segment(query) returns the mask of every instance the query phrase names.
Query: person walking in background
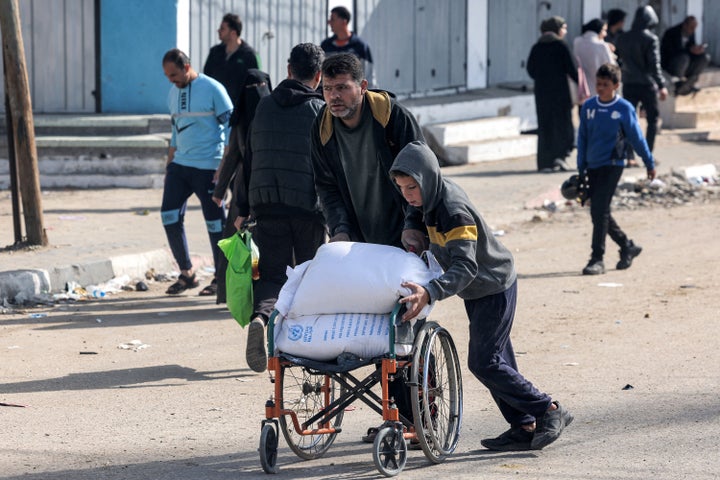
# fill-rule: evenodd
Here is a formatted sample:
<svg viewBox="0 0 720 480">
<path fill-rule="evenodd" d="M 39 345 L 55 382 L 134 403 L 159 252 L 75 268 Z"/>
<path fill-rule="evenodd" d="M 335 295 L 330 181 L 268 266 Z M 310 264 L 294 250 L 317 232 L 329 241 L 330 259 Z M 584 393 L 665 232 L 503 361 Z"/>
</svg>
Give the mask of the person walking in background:
<svg viewBox="0 0 720 480">
<path fill-rule="evenodd" d="M 286 266 L 295 266 L 313 258 L 317 249 L 325 242 L 326 230 L 314 183 L 311 154 L 310 131 L 313 122 L 324 103 L 321 94 L 316 91 L 320 82 L 324 53 L 319 46 L 309 43 L 295 45 L 290 54 L 287 69 L 288 77 L 258 104 L 250 130 L 245 166 L 249 173 L 247 195 L 240 194 L 236 198 L 238 215 L 234 222 L 235 229 L 240 230 L 245 219 L 252 214 L 257 222 L 253 232 L 253 238 L 259 249 L 259 280 L 254 283 L 254 314 L 248 329 L 246 360 L 252 371 L 263 372 L 267 365 L 267 354 L 265 348 L 265 326 L 272 312 L 280 290 L 287 280 Z"/>
<path fill-rule="evenodd" d="M 564 38 L 567 32 L 567 25 L 562 17 L 555 16 L 543 21 L 540 28 L 542 35 L 531 50 L 527 62 L 527 70 L 534 83 L 534 94 L 538 126 L 537 167 L 540 172 L 551 172 L 557 170 L 567 171 L 572 170 L 566 160 L 574 148 L 574 131 L 572 121 L 572 110 L 573 106 L 568 81 L 568 76 L 573 82 L 578 83 L 578 67 Z"/>
<path fill-rule="evenodd" d="M 615 52 L 616 41 L 623 32 L 625 21 L 627 14 L 624 10 L 618 9 L 612 9 L 608 11 L 607 18 L 607 34 L 604 40 L 609 46 L 612 52 Z"/>
<path fill-rule="evenodd" d="M 498 437 L 484 439 L 480 442 L 485 448 L 496 451 L 539 450 L 552 443 L 573 420 L 572 414 L 548 395 L 540 391 L 519 372 L 510 336 L 515 314 L 517 298 L 517 277 L 511 252 L 498 241 L 487 224 L 459 186 L 450 180 L 443 178 L 437 159 L 428 146 L 421 142 L 411 142 L 398 154 L 389 173 L 408 203 L 405 216 L 405 226 L 417 229 L 426 228 L 429 233 L 430 249 L 444 270 L 442 275 L 425 285 L 410 282 L 402 283 L 413 293 L 399 300 L 408 306 L 402 320 L 414 319 L 426 305 L 457 295 L 463 299 L 469 323 L 468 367 L 478 380 L 485 385 L 510 428 Z"/>
<path fill-rule="evenodd" d="M 658 128 L 659 110 L 658 98 L 663 102 L 667 97 L 668 93 L 660 65 L 660 53 L 658 37 L 651 31 L 658 23 L 658 17 L 651 6 L 643 6 L 636 10 L 631 29 L 620 36 L 616 42 L 617 52 L 622 70 L 623 83 L 622 87 L 623 97 L 627 100 L 636 108 L 641 105 L 646 115 L 647 125 L 645 139 L 652 153 Z"/>
<path fill-rule="evenodd" d="M 681 23 L 670 28 L 664 33 L 661 43 L 661 64 L 663 69 L 672 75 L 679 78 L 675 85 L 674 95 L 696 94 L 699 90 L 695 85 L 700 75 L 710 62 L 710 56 L 706 51 L 706 45 L 697 45 L 695 35 L 698 24 L 696 17 L 688 16 Z"/>
<path fill-rule="evenodd" d="M 589 190 L 590 210 L 593 226 L 591 259 L 581 273 L 585 275 L 596 275 L 605 273 L 604 261 L 605 243 L 607 235 L 620 247 L 620 259 L 616 266 L 619 271 L 630 267 L 634 258 L 641 254 L 642 248 L 627 237 L 611 215 L 611 205 L 613 196 L 624 169 L 627 149 L 626 142 L 630 143 L 643 160 L 647 169 L 647 176 L 651 181 L 656 176 L 654 159 L 638 125 L 635 109 L 630 103 L 617 94 L 621 80 L 621 72 L 618 66 L 610 64 L 602 65 L 596 74 L 596 84 L 597 96 L 591 98 L 582 106 L 578 134 L 578 144 L 577 165 L 581 180 L 587 176 Z"/>
<path fill-rule="evenodd" d="M 370 86 L 374 87 L 376 83 L 372 54 L 368 45 L 363 39 L 350 30 L 350 25 L 351 15 L 348 9 L 342 6 L 339 6 L 332 9 L 328 24 L 333 34 L 321 42 L 321 47 L 326 54 L 328 56 L 338 53 L 352 53 L 358 57 L 363 63 L 363 70 Z"/>
<path fill-rule="evenodd" d="M 223 85 L 211 78 L 194 70 L 187 55 L 178 49 L 172 49 L 165 54 L 162 61 L 163 72 L 173 85 L 168 94 L 168 106 L 171 116 L 172 132 L 168 154 L 161 210 L 161 217 L 171 250 L 181 272 L 177 281 L 167 289 L 167 294 L 178 294 L 190 288 L 196 288 L 198 284 L 189 255 L 184 226 L 184 217 L 188 198 L 194 193 L 200 201 L 209 237 L 216 271 L 221 254 L 217 243 L 222 237 L 224 211 L 212 199 L 216 170 L 223 156 L 227 152 L 228 122 L 233 110 L 232 103 Z"/>
<path fill-rule="evenodd" d="M 236 176 L 241 165 L 245 147 L 246 126 L 242 124 L 243 101 L 246 78 L 250 69 L 259 69 L 261 64 L 259 56 L 253 48 L 241 38 L 243 23 L 238 15 L 228 13 L 223 16 L 218 32 L 220 43 L 211 48 L 203 69 L 204 74 L 219 81 L 225 88 L 234 105 L 234 111 L 229 123 L 231 129 L 228 143 L 229 149 L 218 170 L 213 198 L 220 206 L 229 186 L 234 195 L 242 179 Z M 225 273 L 227 266 L 227 259 L 221 254 L 214 280 L 199 293 L 203 295 L 216 295 L 216 303 L 225 303 L 226 298 L 225 281 Z M 233 221 L 237 214 L 234 204 L 230 204 L 227 222 L 223 229 L 222 238 L 226 238 L 234 233 Z M 234 176 L 238 181 L 233 181 Z"/>
<path fill-rule="evenodd" d="M 615 58 L 610 49 L 609 44 L 603 40 L 606 35 L 607 29 L 607 25 L 601 19 L 594 19 L 582 26 L 582 35 L 574 39 L 573 44 L 573 51 L 584 73 L 589 88 L 590 96 L 596 95 L 595 84 L 595 74 L 600 66 L 607 63 L 616 64 Z"/>
</svg>

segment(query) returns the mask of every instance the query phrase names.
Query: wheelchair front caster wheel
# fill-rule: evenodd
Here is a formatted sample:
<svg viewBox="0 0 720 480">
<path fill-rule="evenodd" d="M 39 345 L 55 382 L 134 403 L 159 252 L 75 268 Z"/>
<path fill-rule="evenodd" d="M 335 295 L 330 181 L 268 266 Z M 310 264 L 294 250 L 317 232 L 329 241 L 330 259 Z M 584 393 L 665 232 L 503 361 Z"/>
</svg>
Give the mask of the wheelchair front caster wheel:
<svg viewBox="0 0 720 480">
<path fill-rule="evenodd" d="M 279 469 L 277 465 L 278 436 L 275 428 L 270 424 L 266 424 L 262 426 L 259 450 L 261 464 L 265 473 L 270 474 L 274 474 L 278 473 Z"/>
<path fill-rule="evenodd" d="M 380 473 L 387 477 L 391 477 L 399 474 L 403 469 L 406 463 L 407 457 L 407 444 L 403 436 L 402 430 L 390 426 L 382 428 L 377 434 L 373 446 L 373 460 Z"/>
</svg>

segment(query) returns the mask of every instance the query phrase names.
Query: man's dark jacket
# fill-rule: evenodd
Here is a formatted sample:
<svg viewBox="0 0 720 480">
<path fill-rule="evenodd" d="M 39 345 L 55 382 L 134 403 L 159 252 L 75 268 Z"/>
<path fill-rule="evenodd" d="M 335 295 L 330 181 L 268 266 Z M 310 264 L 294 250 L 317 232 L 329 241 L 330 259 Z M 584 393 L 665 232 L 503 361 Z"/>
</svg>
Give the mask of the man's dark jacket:
<svg viewBox="0 0 720 480">
<path fill-rule="evenodd" d="M 661 62 L 663 69 L 668 70 L 672 59 L 678 55 L 685 53 L 689 54 L 692 46 L 696 45 L 696 41 L 694 32 L 689 36 L 687 42 L 683 46 L 682 35 L 682 23 L 669 28 L 663 35 L 661 43 Z"/>
<path fill-rule="evenodd" d="M 329 231 L 331 237 L 339 233 L 347 233 L 353 241 L 368 241 L 361 233 L 356 215 L 352 210 L 347 209 L 345 205 L 352 205 L 348 182 L 364 182 L 362 178 L 346 178 L 341 161 L 337 142 L 333 130 L 333 118 L 326 105 L 315 120 L 312 130 L 312 146 L 316 188 L 324 210 Z M 380 148 L 377 159 L 383 172 L 389 172 L 395 157 L 405 145 L 416 140 L 424 141 L 423 133 L 413 115 L 395 100 L 394 95 L 389 92 L 377 90 L 369 90 L 365 95 L 363 107 L 371 109 L 375 142 Z M 388 187 L 392 188 L 395 204 L 386 207 L 398 210 L 398 224 L 386 226 L 392 233 L 393 240 L 386 243 L 399 246 L 403 223 L 403 212 L 406 202 L 388 179 Z"/>
<path fill-rule="evenodd" d="M 311 153 L 310 131 L 314 120 L 324 104 L 321 94 L 296 80 L 286 79 L 275 88 L 270 95 L 262 98 L 256 109 L 249 136 L 249 145 L 244 166 L 249 183 L 247 198 L 240 193 L 237 201 L 240 216 L 247 216 L 251 210 L 258 219 L 267 216 L 294 216 L 317 217 L 322 223 L 323 219 L 314 183 Z"/>
<path fill-rule="evenodd" d="M 617 54 L 621 60 L 623 79 L 624 84 L 655 86 L 660 89 L 665 87 L 665 81 L 661 72 L 660 63 L 660 57 L 659 38 L 650 30 L 658 24 L 658 18 L 651 6 L 644 6 L 636 10 L 631 29 L 620 36 L 616 42 Z"/>
</svg>

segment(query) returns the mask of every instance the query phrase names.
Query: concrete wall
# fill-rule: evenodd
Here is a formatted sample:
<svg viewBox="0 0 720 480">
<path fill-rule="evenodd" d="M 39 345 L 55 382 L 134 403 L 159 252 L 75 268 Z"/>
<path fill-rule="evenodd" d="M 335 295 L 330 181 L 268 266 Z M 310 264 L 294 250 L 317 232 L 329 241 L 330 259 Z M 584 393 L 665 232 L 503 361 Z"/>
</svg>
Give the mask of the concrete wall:
<svg viewBox="0 0 720 480">
<path fill-rule="evenodd" d="M 100 87 L 102 102 L 102 111 L 106 113 L 163 113 L 167 112 L 166 99 L 170 84 L 164 75 L 161 64 L 162 57 L 167 50 L 176 47 L 178 34 L 177 29 L 177 2 L 173 0 L 103 0 L 100 5 L 100 50 L 101 70 Z M 202 70 L 202 60 L 194 59 L 193 63 L 197 69 Z"/>
</svg>

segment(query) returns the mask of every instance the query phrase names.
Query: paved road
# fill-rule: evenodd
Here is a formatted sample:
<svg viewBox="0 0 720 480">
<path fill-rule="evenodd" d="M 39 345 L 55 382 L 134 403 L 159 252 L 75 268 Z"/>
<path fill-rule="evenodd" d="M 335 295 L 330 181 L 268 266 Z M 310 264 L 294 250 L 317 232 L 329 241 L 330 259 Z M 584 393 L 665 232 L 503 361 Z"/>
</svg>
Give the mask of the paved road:
<svg viewBox="0 0 720 480">
<path fill-rule="evenodd" d="M 543 197 L 567 175 L 533 173 L 531 159 L 445 170 L 467 188 L 492 225 L 507 230 L 503 240 L 515 254 L 520 278 L 520 300 L 513 338 L 522 371 L 539 386 L 571 409 L 577 420 L 556 443 L 541 452 L 489 453 L 481 449 L 479 439 L 500 433 L 505 427 L 486 391 L 464 368 L 465 412 L 461 444 L 445 464 L 429 465 L 420 452 L 412 451 L 401 478 L 572 479 L 715 479 L 720 469 L 719 351 L 717 347 L 717 294 L 720 284 L 717 202 L 680 208 L 624 211 L 620 222 L 646 249 L 629 271 L 610 271 L 600 279 L 579 276 L 589 250 L 589 220 L 585 211 L 566 212 L 539 223 L 525 222 L 536 212 L 522 208 L 527 201 Z M 0 402 L 27 406 L 2 408 L 3 432 L 0 448 L 0 478 L 97 480 L 268 478 L 260 470 L 257 448 L 264 403 L 273 388 L 266 375 L 254 375 L 244 364 L 245 334 L 213 300 L 192 295 L 170 298 L 162 294 L 166 284 L 156 284 L 151 291 L 0 315 Z M 156 208 L 156 191 L 140 192 L 145 199 L 114 198 L 115 191 L 107 191 L 104 202 L 94 203 L 95 193 L 77 194 L 81 198 L 94 198 L 78 208 L 55 206 L 53 215 L 84 216 L 86 220 L 64 220 L 69 227 L 96 218 L 108 230 L 86 230 L 85 241 L 100 248 L 97 237 L 109 238 L 110 249 L 137 241 L 153 247 L 163 244 L 157 214 L 135 215 L 136 208 Z M 377 423 L 377 416 L 361 405 L 345 415 L 345 430 L 326 458 L 308 462 L 298 460 L 281 441 L 279 478 L 338 479 L 377 478 L 370 447 L 358 440 L 366 428 Z M 658 147 L 662 171 L 719 158 L 720 146 L 673 144 Z M 437 306 L 432 316 L 452 332 L 464 363 L 466 322 L 460 301 L 451 298 Z M 201 257 L 207 241 L 201 229 L 190 241 Z M 148 346 L 137 351 L 117 348 L 135 339 Z M 57 239 L 69 233 L 58 226 Z"/>
</svg>

